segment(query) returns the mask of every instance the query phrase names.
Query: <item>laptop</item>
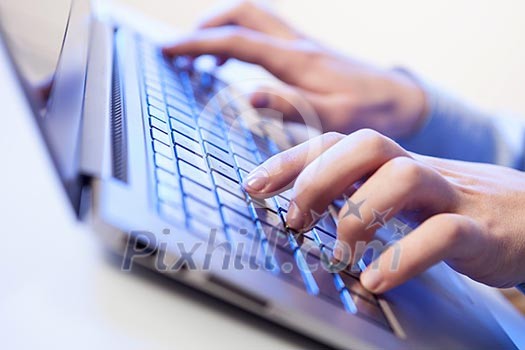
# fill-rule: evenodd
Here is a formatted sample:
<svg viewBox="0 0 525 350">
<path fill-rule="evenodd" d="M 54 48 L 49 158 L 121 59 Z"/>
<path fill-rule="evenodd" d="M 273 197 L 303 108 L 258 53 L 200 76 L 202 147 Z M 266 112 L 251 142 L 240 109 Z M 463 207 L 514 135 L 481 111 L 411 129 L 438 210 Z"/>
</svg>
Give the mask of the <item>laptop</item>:
<svg viewBox="0 0 525 350">
<path fill-rule="evenodd" d="M 486 307 L 485 302 L 464 278 L 442 263 L 399 287 L 382 295 L 371 294 L 359 284 L 359 273 L 373 259 L 363 259 L 354 266 L 335 266 L 330 258 L 336 234 L 336 217 L 329 212 L 306 234 L 299 236 L 287 232 L 283 220 L 291 195 L 287 190 L 267 200 L 251 199 L 243 190 L 241 184 L 246 175 L 260 163 L 292 144 L 294 138 L 250 109 L 242 94 L 209 72 L 191 69 L 163 57 L 157 44 L 131 25 L 116 25 L 108 13 L 96 12 L 89 1 L 62 1 L 63 23 L 53 23 L 53 30 L 45 31 L 27 10 L 35 13 L 49 8 L 44 0 L 24 0 L 0 4 L 1 45 L 0 68 L 17 73 L 14 88 L 24 93 L 73 211 L 79 220 L 93 227 L 107 247 L 122 256 L 122 270 L 128 271 L 139 265 L 227 302 L 327 346 L 341 348 L 515 348 L 514 344 Z M 31 27 L 31 36 L 54 34 L 44 40 L 57 46 L 30 46 L 19 29 Z M 394 219 L 377 232 L 384 241 L 395 235 L 394 228 L 401 222 Z M 43 51 L 51 53 L 46 59 L 40 59 Z"/>
</svg>

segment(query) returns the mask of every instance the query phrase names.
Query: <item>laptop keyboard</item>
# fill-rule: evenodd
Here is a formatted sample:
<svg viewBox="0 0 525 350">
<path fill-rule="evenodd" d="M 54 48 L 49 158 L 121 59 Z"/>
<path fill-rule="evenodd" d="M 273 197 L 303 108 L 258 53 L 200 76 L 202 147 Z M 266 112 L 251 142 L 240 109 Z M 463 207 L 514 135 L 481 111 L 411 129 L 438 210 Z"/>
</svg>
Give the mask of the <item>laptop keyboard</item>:
<svg viewBox="0 0 525 350">
<path fill-rule="evenodd" d="M 321 267 L 320 260 L 331 257 L 335 239 L 335 223 L 331 215 L 323 218 L 314 229 L 298 238 L 287 232 L 284 226 L 284 219 L 290 199 L 290 192 L 286 191 L 267 200 L 251 199 L 242 189 L 242 182 L 250 171 L 280 150 L 265 130 L 254 134 L 246 125 L 235 105 L 229 104 L 224 84 L 208 73 L 179 69 L 164 59 L 157 47 L 137 36 L 137 44 L 140 67 L 139 73 L 141 82 L 151 145 L 157 207 L 159 214 L 174 225 L 187 227 L 189 231 L 206 240 L 214 229 L 216 245 L 227 242 L 233 247 L 242 247 L 242 258 L 288 282 L 349 312 L 391 331 L 390 326 L 375 296 L 360 285 L 357 272 L 343 271 L 334 274 Z"/>
</svg>

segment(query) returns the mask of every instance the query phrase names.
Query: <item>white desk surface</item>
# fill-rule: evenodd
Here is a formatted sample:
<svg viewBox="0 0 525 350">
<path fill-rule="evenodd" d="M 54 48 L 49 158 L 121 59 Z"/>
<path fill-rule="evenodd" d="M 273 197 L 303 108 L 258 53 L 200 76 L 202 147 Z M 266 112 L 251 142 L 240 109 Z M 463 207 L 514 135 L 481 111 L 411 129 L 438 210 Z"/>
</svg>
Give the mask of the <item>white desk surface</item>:
<svg viewBox="0 0 525 350">
<path fill-rule="evenodd" d="M 74 348 L 78 349 L 109 348 L 143 349 L 210 348 L 302 348 L 309 345 L 270 324 L 256 320 L 235 309 L 202 297 L 187 289 L 147 273 L 125 273 L 120 271 L 118 264 L 105 251 L 93 232 L 76 221 L 68 207 L 32 122 L 16 104 L 16 97 L 10 98 L 10 88 L 0 87 L 1 103 L 10 102 L 2 113 L 3 129 L 0 145 L 1 172 L 0 179 L 0 216 L 2 245 L 0 252 L 0 332 L 3 348 Z"/>
</svg>

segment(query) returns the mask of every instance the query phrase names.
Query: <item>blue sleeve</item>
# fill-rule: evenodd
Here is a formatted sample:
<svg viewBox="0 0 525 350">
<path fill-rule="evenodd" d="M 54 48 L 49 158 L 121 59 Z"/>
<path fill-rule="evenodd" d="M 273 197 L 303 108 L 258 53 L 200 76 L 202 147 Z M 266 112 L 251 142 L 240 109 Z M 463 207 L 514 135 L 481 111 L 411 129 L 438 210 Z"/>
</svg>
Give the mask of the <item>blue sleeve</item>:
<svg viewBox="0 0 525 350">
<path fill-rule="evenodd" d="M 407 150 L 426 155 L 459 160 L 497 164 L 523 170 L 524 166 L 525 126 L 523 122 L 519 120 L 481 112 L 472 106 L 454 97 L 444 93 L 426 83 L 422 82 L 406 71 L 400 70 L 415 79 L 425 90 L 427 95 L 429 110 L 425 125 L 414 135 L 408 138 L 396 140 Z"/>
</svg>

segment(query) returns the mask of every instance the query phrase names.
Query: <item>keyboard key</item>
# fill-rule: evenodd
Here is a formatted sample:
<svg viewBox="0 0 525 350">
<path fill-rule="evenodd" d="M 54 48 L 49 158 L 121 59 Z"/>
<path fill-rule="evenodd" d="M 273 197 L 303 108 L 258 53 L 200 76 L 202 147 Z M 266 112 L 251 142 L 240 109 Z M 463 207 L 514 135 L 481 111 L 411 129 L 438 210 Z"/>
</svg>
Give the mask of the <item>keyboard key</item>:
<svg viewBox="0 0 525 350">
<path fill-rule="evenodd" d="M 146 87 L 146 92 L 147 96 L 150 96 L 162 101 L 164 98 L 163 94 L 162 94 L 161 90 L 157 90 L 151 87 Z"/>
<path fill-rule="evenodd" d="M 326 216 L 318 222 L 316 223 L 316 227 L 325 232 L 326 234 L 331 236 L 335 238 L 336 237 L 337 227 L 334 220 L 333 219 L 329 214 L 328 216 Z"/>
<path fill-rule="evenodd" d="M 316 281 L 313 276 L 311 272 L 303 254 L 300 250 L 295 250 L 294 255 L 296 262 L 298 268 L 301 274 L 306 285 L 307 292 L 312 295 L 316 295 L 319 294 L 319 288 Z"/>
<path fill-rule="evenodd" d="M 270 243 L 271 246 L 290 247 L 289 235 L 284 229 L 283 225 L 277 227 L 268 225 L 261 222 L 261 227 L 264 234 L 266 238 Z"/>
<path fill-rule="evenodd" d="M 360 282 L 356 277 L 350 275 L 343 271 L 339 273 L 340 281 L 342 281 L 342 284 L 339 284 L 337 288 L 342 289 L 343 286 L 349 290 L 353 293 L 365 299 L 371 303 L 377 304 L 377 300 L 375 296 L 370 292 L 363 287 Z"/>
<path fill-rule="evenodd" d="M 160 80 L 156 74 L 152 74 L 148 72 L 146 72 L 144 73 L 145 77 L 145 82 L 146 86 L 151 87 L 157 89 L 161 89 L 161 86 L 162 84 Z"/>
<path fill-rule="evenodd" d="M 184 87 L 177 80 L 181 79 L 170 71 L 165 72 L 167 73 L 165 78 L 166 94 L 172 96 L 176 96 L 180 94 L 181 94 L 185 95 L 185 91 Z"/>
<path fill-rule="evenodd" d="M 155 107 L 162 110 L 163 108 L 164 110 L 165 103 L 164 105 L 163 99 L 161 99 L 151 96 L 147 96 L 147 101 L 148 105 Z"/>
<path fill-rule="evenodd" d="M 177 174 L 177 171 L 174 160 L 168 158 L 158 153 L 156 153 L 154 157 L 155 162 L 156 166 L 169 172 L 173 174 Z"/>
<path fill-rule="evenodd" d="M 334 280 L 335 275 L 326 270 L 323 266 L 319 258 L 311 254 L 304 254 L 305 258 L 311 272 L 319 288 L 319 295 L 323 297 L 337 305 L 343 307 L 342 301 L 340 297 L 340 292 L 336 287 Z"/>
<path fill-rule="evenodd" d="M 285 199 L 289 202 L 291 199 L 293 195 L 293 190 L 291 189 L 284 191 L 280 193 L 279 192 L 279 196 L 283 197 Z"/>
<path fill-rule="evenodd" d="M 275 150 L 271 148 L 270 142 L 266 137 L 262 137 L 254 133 L 252 133 L 252 137 L 255 144 L 259 152 L 263 153 L 269 156 L 270 156 L 276 153 Z"/>
<path fill-rule="evenodd" d="M 223 206 L 222 211 L 226 225 L 230 226 L 237 229 L 245 229 L 249 233 L 255 235 L 256 230 L 256 226 L 254 222 L 251 218 L 245 216 L 227 207 Z"/>
<path fill-rule="evenodd" d="M 148 106 L 148 112 L 151 117 L 154 117 L 158 119 L 163 122 L 166 122 L 167 120 L 166 113 L 162 110 L 159 109 L 152 106 Z"/>
<path fill-rule="evenodd" d="M 369 303 L 369 302 L 352 293 L 345 290 L 340 294 L 346 298 L 350 297 L 357 310 L 358 314 L 366 317 L 376 322 L 380 325 L 390 330 L 389 324 L 385 317 L 385 316 L 379 305 Z"/>
<path fill-rule="evenodd" d="M 278 226 L 282 224 L 282 220 L 280 216 L 274 212 L 265 208 L 255 208 L 255 211 L 258 219 L 262 222 L 274 227 Z"/>
<path fill-rule="evenodd" d="M 170 107 L 168 107 L 168 113 L 170 117 L 179 121 L 183 123 L 192 128 L 196 128 L 196 124 L 192 116 L 190 115 L 185 114 L 177 110 Z"/>
<path fill-rule="evenodd" d="M 170 118 L 171 128 L 172 130 L 177 132 L 185 136 L 194 140 L 199 140 L 198 132 L 194 129 L 186 124 L 183 123 L 174 118 Z"/>
<path fill-rule="evenodd" d="M 201 105 L 197 107 L 200 109 L 197 114 L 197 119 L 200 120 L 206 120 L 210 122 L 215 123 L 219 126 L 220 125 L 222 125 L 220 116 L 218 114 L 214 108 L 210 108 L 202 109 L 203 105 L 201 103 Z M 196 102 L 199 103 L 199 101 Z"/>
<path fill-rule="evenodd" d="M 151 135 L 154 140 L 157 140 L 168 146 L 171 146 L 169 135 L 155 128 L 151 128 Z"/>
<path fill-rule="evenodd" d="M 320 230 L 316 228 L 314 228 L 313 233 L 314 231 L 314 236 L 318 242 L 319 243 L 331 248 L 333 248 L 335 244 L 336 239 L 331 236 L 327 234 L 322 230 Z"/>
<path fill-rule="evenodd" d="M 239 168 L 239 173 L 241 181 L 242 182 L 246 181 L 247 177 L 248 177 L 249 173 L 244 170 L 240 169 Z"/>
<path fill-rule="evenodd" d="M 218 227 L 214 224 L 210 224 L 199 219 L 189 218 L 188 222 L 188 226 L 191 232 L 195 233 L 197 235 L 207 242 L 217 245 L 228 241 L 227 237 L 222 226 Z"/>
<path fill-rule="evenodd" d="M 251 139 L 248 139 L 244 130 L 238 130 L 233 128 L 229 128 L 226 133 L 227 137 L 230 142 L 242 147 L 250 151 L 254 151 L 256 149 L 255 145 Z"/>
<path fill-rule="evenodd" d="M 218 210 L 202 203 L 190 197 L 185 197 L 186 206 L 188 213 L 191 217 L 197 218 L 209 224 L 211 229 L 222 229 L 222 221 Z"/>
<path fill-rule="evenodd" d="M 206 141 L 203 144 L 207 154 L 212 155 L 214 158 L 219 159 L 229 164 L 234 164 L 233 157 L 229 152 L 215 146 Z"/>
<path fill-rule="evenodd" d="M 216 198 L 214 193 L 209 189 L 198 184 L 189 179 L 182 177 L 182 186 L 184 194 L 200 201 L 207 204 L 211 207 L 218 209 L 218 206 L 216 202 Z"/>
<path fill-rule="evenodd" d="M 175 143 L 185 148 L 190 151 L 199 155 L 202 156 L 202 150 L 201 145 L 197 142 L 177 132 L 173 132 L 172 135 Z"/>
<path fill-rule="evenodd" d="M 224 139 L 219 137 L 212 133 L 211 133 L 204 129 L 201 129 L 201 133 L 202 137 L 203 140 L 207 141 L 215 146 L 220 148 L 223 150 L 228 152 L 229 148 L 227 143 Z"/>
<path fill-rule="evenodd" d="M 231 227 L 227 229 L 228 235 L 232 242 L 235 251 L 240 252 L 253 257 L 255 261 L 255 257 L 259 255 L 264 254 L 260 236 L 255 232 L 249 232 L 244 229 L 231 228 Z"/>
<path fill-rule="evenodd" d="M 209 178 L 208 174 L 197 168 L 183 161 L 178 161 L 179 169 L 181 175 L 209 189 L 213 188 L 212 184 Z"/>
<path fill-rule="evenodd" d="M 160 154 L 170 159 L 173 159 L 172 148 L 156 140 L 154 140 L 153 143 L 153 148 L 155 152 Z"/>
<path fill-rule="evenodd" d="M 311 240 L 319 246 L 321 245 L 317 243 L 316 243 L 315 234 L 313 230 L 312 230 L 305 232 L 301 234 L 301 237 L 305 237 Z"/>
<path fill-rule="evenodd" d="M 161 202 L 158 209 L 161 215 L 169 221 L 175 224 L 185 223 L 184 222 L 186 217 L 184 212 L 182 208 L 175 208 L 166 204 Z"/>
<path fill-rule="evenodd" d="M 239 183 L 232 180 L 226 177 L 215 171 L 212 171 L 211 173 L 215 183 L 217 186 L 228 191 L 234 195 L 244 200 L 246 198 L 244 193 Z"/>
<path fill-rule="evenodd" d="M 200 156 L 178 145 L 176 145 L 176 149 L 175 149 L 178 160 L 179 159 L 183 160 L 192 165 L 198 168 L 203 171 L 207 172 L 208 167 L 204 159 Z"/>
<path fill-rule="evenodd" d="M 238 155 L 254 163 L 259 163 L 256 157 L 256 155 L 254 151 L 247 150 L 247 149 L 235 143 L 230 143 L 231 149 L 233 153 Z"/>
<path fill-rule="evenodd" d="M 227 191 L 226 191 L 221 188 L 217 188 L 217 193 L 219 200 L 220 204 L 224 205 L 246 216 L 252 216 L 251 215 L 248 205 L 245 201 Z"/>
<path fill-rule="evenodd" d="M 238 155 L 234 155 L 234 160 L 238 168 L 242 169 L 249 173 L 257 167 L 257 165 L 250 161 Z"/>
<path fill-rule="evenodd" d="M 164 185 L 169 186 L 175 188 L 179 188 L 180 186 L 178 178 L 179 177 L 159 168 L 156 168 L 156 177 L 158 182 Z"/>
<path fill-rule="evenodd" d="M 238 175 L 236 171 L 233 167 L 233 166 L 228 165 L 217 159 L 209 155 L 208 159 L 210 166 L 210 168 L 235 181 L 238 181 Z"/>
<path fill-rule="evenodd" d="M 357 307 L 354 301 L 352 295 L 348 292 L 349 291 L 345 289 L 340 292 L 340 294 L 341 300 L 347 312 L 354 314 L 357 314 Z"/>
<path fill-rule="evenodd" d="M 149 120 L 150 126 L 159 130 L 167 134 L 169 133 L 169 128 L 168 124 L 156 118 L 152 117 L 150 117 Z"/>
<path fill-rule="evenodd" d="M 192 114 L 191 110 L 185 106 L 189 106 L 189 102 L 187 98 L 184 93 L 174 90 L 176 91 L 169 91 L 171 92 L 166 95 L 166 104 L 169 106 L 184 110 L 188 110 L 190 115 Z"/>
<path fill-rule="evenodd" d="M 274 196 L 274 198 L 276 201 L 279 207 L 287 211 L 289 206 L 290 201 L 282 196 L 280 195 L 276 195 L 278 196 Z"/>
<path fill-rule="evenodd" d="M 158 195 L 159 199 L 164 203 L 170 206 L 177 208 L 182 208 L 182 196 L 179 190 L 169 186 L 164 185 L 159 183 L 157 187 Z"/>
<path fill-rule="evenodd" d="M 275 201 L 271 198 L 263 199 L 251 197 L 248 199 L 251 201 L 253 210 L 255 211 L 257 209 L 261 208 L 269 210 L 275 213 L 279 212 L 276 204 Z"/>
<path fill-rule="evenodd" d="M 168 112 L 169 116 L 173 117 L 178 119 L 181 116 L 183 116 L 191 119 L 194 124 L 193 116 L 192 118 L 193 112 L 189 104 L 179 103 L 175 104 L 177 105 L 169 105 L 168 103 Z M 173 102 L 173 98 L 172 100 L 168 94 L 167 100 L 171 102 Z"/>
<path fill-rule="evenodd" d="M 220 125 L 205 119 L 197 119 L 197 124 L 203 129 L 217 136 L 218 137 L 224 137 L 222 129 Z"/>
<path fill-rule="evenodd" d="M 293 282 L 302 288 L 306 288 L 303 278 L 296 263 L 295 258 L 293 252 L 276 246 L 272 252 L 275 259 L 276 259 L 277 265 L 280 271 L 279 276 L 284 277 L 288 280 Z"/>
<path fill-rule="evenodd" d="M 227 112 L 223 110 L 222 114 L 222 118 L 223 118 L 225 124 L 229 127 L 236 125 L 241 123 L 241 118 L 237 116 Z"/>
<path fill-rule="evenodd" d="M 312 239 L 305 234 L 304 234 L 300 236 L 296 240 L 300 250 L 306 255 L 308 254 L 313 256 L 320 260 L 321 256 L 321 250 L 318 244 Z"/>
</svg>

